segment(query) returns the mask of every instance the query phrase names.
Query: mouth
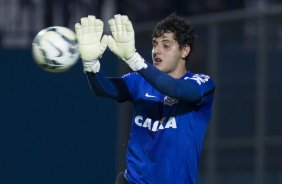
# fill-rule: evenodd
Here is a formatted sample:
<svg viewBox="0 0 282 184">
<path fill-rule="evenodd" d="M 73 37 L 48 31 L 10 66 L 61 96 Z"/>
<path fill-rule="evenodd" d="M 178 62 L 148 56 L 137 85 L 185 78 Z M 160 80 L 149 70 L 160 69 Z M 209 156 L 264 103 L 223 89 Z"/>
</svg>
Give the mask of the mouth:
<svg viewBox="0 0 282 184">
<path fill-rule="evenodd" d="M 156 66 L 161 64 L 162 63 L 162 59 L 155 57 L 157 58 L 154 58 L 153 64 Z"/>
</svg>

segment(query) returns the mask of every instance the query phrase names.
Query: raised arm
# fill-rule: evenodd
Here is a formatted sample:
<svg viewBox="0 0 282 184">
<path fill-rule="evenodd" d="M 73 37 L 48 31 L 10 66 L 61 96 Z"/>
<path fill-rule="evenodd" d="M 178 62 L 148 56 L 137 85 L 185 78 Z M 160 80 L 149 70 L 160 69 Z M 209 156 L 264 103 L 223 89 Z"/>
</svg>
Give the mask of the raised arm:
<svg viewBox="0 0 282 184">
<path fill-rule="evenodd" d="M 183 80 L 176 79 L 158 69 L 150 64 L 146 63 L 142 57 L 136 52 L 135 45 L 134 30 L 132 24 L 127 16 L 121 15 L 116 15 L 108 21 L 112 35 L 108 37 L 108 46 L 112 52 L 116 54 L 120 58 L 134 71 L 139 73 L 154 87 L 164 94 L 170 97 L 179 99 L 191 102 L 201 102 L 201 100 L 205 95 L 214 90 L 214 86 L 213 83 L 208 76 L 204 76 L 204 75 L 196 77 L 186 78 Z"/>
<path fill-rule="evenodd" d="M 107 78 L 101 71 L 97 73 L 86 72 L 87 79 L 91 89 L 94 93 L 96 95 L 102 97 L 110 98 L 116 100 L 120 102 L 124 102 L 125 101 L 130 100 L 130 96 L 125 81 L 121 78 Z"/>
<path fill-rule="evenodd" d="M 105 50 L 107 46 L 107 35 L 102 37 L 104 24 L 101 20 L 92 15 L 88 15 L 90 16 L 81 18 L 81 22 L 75 24 L 76 35 L 79 46 L 80 56 L 82 59 L 84 71 L 85 72 L 90 86 L 92 90 L 96 95 L 105 97 L 115 99 L 119 101 L 124 101 L 128 99 L 128 95 L 127 88 L 124 82 L 121 78 L 114 78 L 110 79 L 104 76 L 100 70 L 100 64 L 99 60 Z"/>
</svg>

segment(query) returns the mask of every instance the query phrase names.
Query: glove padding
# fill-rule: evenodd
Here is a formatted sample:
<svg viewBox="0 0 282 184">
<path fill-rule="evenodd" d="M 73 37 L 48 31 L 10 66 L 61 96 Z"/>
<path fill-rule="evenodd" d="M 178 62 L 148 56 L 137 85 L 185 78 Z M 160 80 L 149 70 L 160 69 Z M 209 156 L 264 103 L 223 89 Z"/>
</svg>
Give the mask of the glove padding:
<svg viewBox="0 0 282 184">
<path fill-rule="evenodd" d="M 135 35 L 133 27 L 131 22 L 126 15 L 122 15 L 118 14 L 108 21 L 109 26 L 112 33 L 112 36 L 108 36 L 107 40 L 109 49 L 114 53 L 120 58 L 126 62 L 133 71 L 137 71 L 143 68 L 147 68 L 147 65 L 142 57 L 136 52 L 135 45 Z"/>
<path fill-rule="evenodd" d="M 135 36 L 132 24 L 131 22 L 126 15 L 122 15 L 118 14 L 108 21 L 112 35 L 113 36 L 108 36 L 108 46 L 110 50 L 120 58 L 125 61 L 129 59 L 134 55 L 135 51 L 135 40 L 134 36 Z"/>
<path fill-rule="evenodd" d="M 97 63 L 99 59 L 102 55 L 107 47 L 107 36 L 103 36 L 102 40 L 101 38 L 103 33 L 103 28 L 104 24 L 100 19 L 96 19 L 96 17 L 92 15 L 87 16 L 89 17 L 85 17 L 81 18 L 81 24 L 76 22 L 75 27 L 76 35 L 79 46 L 80 56 L 82 58 L 85 72 L 86 71 L 90 71 L 97 72 L 98 72 L 100 68 L 97 70 L 97 69 L 98 64 L 100 66 L 100 63 L 97 64 Z M 95 64 L 96 67 L 91 66 Z M 94 71 L 93 68 L 96 68 L 96 70 Z"/>
</svg>

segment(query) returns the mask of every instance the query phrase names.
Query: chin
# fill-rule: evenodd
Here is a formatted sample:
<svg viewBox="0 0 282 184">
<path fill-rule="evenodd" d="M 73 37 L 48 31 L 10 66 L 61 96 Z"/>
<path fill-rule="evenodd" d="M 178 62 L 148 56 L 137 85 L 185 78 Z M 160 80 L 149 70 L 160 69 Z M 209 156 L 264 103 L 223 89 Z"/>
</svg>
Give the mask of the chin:
<svg viewBox="0 0 282 184">
<path fill-rule="evenodd" d="M 162 68 L 162 64 L 160 63 L 156 63 L 158 64 L 154 63 L 154 66 L 159 69 Z"/>
<path fill-rule="evenodd" d="M 154 66 L 160 70 L 162 68 L 158 65 L 155 65 L 154 63 Z"/>
<path fill-rule="evenodd" d="M 167 72 L 166 71 L 163 67 L 159 66 L 156 66 L 156 68 L 163 72 Z"/>
</svg>

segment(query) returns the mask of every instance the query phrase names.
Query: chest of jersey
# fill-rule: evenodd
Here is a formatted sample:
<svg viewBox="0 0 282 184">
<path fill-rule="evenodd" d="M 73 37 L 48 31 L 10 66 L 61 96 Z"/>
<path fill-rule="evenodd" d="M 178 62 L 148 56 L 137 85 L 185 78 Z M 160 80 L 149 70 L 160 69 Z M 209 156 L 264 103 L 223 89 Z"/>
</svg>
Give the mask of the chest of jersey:
<svg viewBox="0 0 282 184">
<path fill-rule="evenodd" d="M 156 132 L 160 130 L 167 129 L 176 129 L 184 118 L 180 117 L 187 116 L 193 109 L 193 104 L 183 102 L 178 99 L 174 99 L 167 96 L 161 93 L 146 82 L 142 82 L 139 86 L 138 92 L 134 101 L 134 118 L 133 122 L 136 126 L 144 128 L 153 131 L 151 132 Z"/>
</svg>

